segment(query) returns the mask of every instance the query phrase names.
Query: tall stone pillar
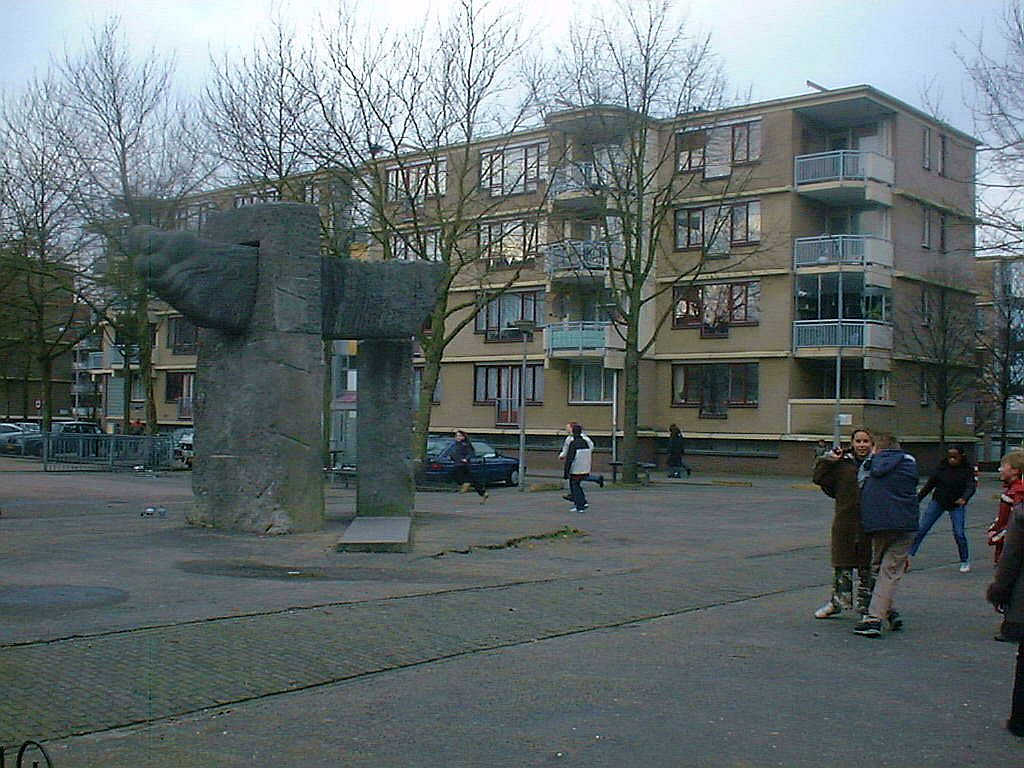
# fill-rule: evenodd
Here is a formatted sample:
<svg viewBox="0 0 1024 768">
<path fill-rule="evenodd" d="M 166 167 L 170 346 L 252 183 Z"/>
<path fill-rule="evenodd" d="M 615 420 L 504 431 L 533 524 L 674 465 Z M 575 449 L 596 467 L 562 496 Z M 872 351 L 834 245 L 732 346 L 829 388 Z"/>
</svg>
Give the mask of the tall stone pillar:
<svg viewBox="0 0 1024 768">
<path fill-rule="evenodd" d="M 358 472 L 357 515 L 362 516 L 411 516 L 414 505 L 414 488 L 411 434 L 412 414 L 412 340 L 407 339 L 363 339 L 358 346 L 358 421 L 357 434 Z"/>
<path fill-rule="evenodd" d="M 324 372 L 322 337 L 323 317 L 318 213 L 314 206 L 280 204 L 248 207 L 211 216 L 203 235 L 214 241 L 258 246 L 256 297 L 248 327 L 236 334 L 202 327 L 198 340 L 196 424 L 193 486 L 195 497 L 194 524 L 271 534 L 320 529 L 323 523 L 322 442 L 321 422 Z"/>
</svg>

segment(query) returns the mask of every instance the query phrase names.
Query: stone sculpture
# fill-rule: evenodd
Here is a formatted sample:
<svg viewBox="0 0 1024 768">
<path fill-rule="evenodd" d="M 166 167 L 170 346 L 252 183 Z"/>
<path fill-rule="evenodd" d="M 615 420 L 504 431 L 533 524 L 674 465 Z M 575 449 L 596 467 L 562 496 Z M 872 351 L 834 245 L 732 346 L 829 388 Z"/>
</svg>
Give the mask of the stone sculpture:
<svg viewBox="0 0 1024 768">
<path fill-rule="evenodd" d="M 166 233 L 151 227 L 133 228 L 128 246 L 137 254 L 136 270 L 154 291 L 202 330 L 198 337 L 195 417 L 194 524 L 271 534 L 319 529 L 323 523 L 322 422 L 325 366 L 323 339 L 359 339 L 360 402 L 357 447 L 360 458 L 357 515 L 410 515 L 413 506 L 411 365 L 412 337 L 421 329 L 432 308 L 444 267 L 426 262 L 369 262 L 321 257 L 319 250 L 319 215 L 315 206 L 274 202 L 210 215 L 205 230 L 208 240 L 187 232 Z"/>
</svg>

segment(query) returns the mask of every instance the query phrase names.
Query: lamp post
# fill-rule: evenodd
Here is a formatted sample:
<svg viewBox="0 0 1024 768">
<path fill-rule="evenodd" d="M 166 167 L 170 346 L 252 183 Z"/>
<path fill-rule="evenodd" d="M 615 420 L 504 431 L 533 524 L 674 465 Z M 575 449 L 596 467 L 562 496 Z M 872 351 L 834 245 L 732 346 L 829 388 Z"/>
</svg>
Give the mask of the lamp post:
<svg viewBox="0 0 1024 768">
<path fill-rule="evenodd" d="M 525 390 L 528 344 L 532 339 L 537 327 L 536 321 L 522 319 L 509 323 L 523 336 L 523 348 L 521 364 L 519 387 L 519 406 L 518 410 L 519 432 L 519 460 L 518 471 L 519 475 L 518 490 L 522 492 L 526 489 L 525 475 L 526 471 L 525 456 L 526 430 L 525 405 Z"/>
</svg>

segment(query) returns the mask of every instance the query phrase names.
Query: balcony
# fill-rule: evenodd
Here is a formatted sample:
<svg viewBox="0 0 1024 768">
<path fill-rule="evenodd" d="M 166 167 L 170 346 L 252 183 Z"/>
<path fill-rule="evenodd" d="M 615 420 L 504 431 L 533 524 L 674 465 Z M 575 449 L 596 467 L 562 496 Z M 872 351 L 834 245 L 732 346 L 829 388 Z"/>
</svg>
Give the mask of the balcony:
<svg viewBox="0 0 1024 768">
<path fill-rule="evenodd" d="M 810 320 L 808 321 L 794 321 L 793 326 L 793 347 L 795 353 L 808 352 L 810 356 L 832 356 L 836 348 L 869 348 L 879 350 L 891 350 L 893 343 L 892 324 L 867 320 Z"/>
<path fill-rule="evenodd" d="M 75 381 L 71 386 L 71 394 L 76 395 L 92 395 L 96 390 L 96 385 L 90 380 Z"/>
<path fill-rule="evenodd" d="M 892 159 L 879 153 L 850 150 L 828 152 L 797 156 L 794 162 L 794 179 L 797 192 L 830 205 L 864 205 L 877 204 L 892 206 L 892 186 L 894 182 L 894 164 Z"/>
<path fill-rule="evenodd" d="M 893 245 L 891 241 L 871 235 L 845 235 L 840 235 L 796 238 L 794 242 L 794 267 L 841 265 L 853 265 L 860 266 L 879 265 L 889 267 L 893 267 Z"/>
<path fill-rule="evenodd" d="M 597 240 L 567 240 L 551 244 L 541 247 L 544 258 L 545 268 L 550 280 L 567 279 L 577 280 L 590 276 L 603 283 L 604 276 L 610 268 L 621 265 L 623 258 L 623 247 L 621 243 L 613 243 Z"/>
<path fill-rule="evenodd" d="M 124 354 L 121 348 L 115 346 L 105 350 L 105 363 L 104 368 L 113 369 L 123 368 L 124 364 Z M 129 350 L 129 357 L 128 362 L 130 366 L 139 364 L 139 359 L 138 348 L 133 346 Z"/>
<path fill-rule="evenodd" d="M 623 345 L 610 321 L 570 321 L 550 324 L 544 329 L 545 350 L 549 357 L 567 359 L 604 359 L 611 353 L 622 353 Z M 614 365 L 607 367 L 619 367 Z"/>
<path fill-rule="evenodd" d="M 87 369 L 94 370 L 102 369 L 105 367 L 104 362 L 104 352 L 89 352 L 88 359 L 86 365 Z"/>
</svg>

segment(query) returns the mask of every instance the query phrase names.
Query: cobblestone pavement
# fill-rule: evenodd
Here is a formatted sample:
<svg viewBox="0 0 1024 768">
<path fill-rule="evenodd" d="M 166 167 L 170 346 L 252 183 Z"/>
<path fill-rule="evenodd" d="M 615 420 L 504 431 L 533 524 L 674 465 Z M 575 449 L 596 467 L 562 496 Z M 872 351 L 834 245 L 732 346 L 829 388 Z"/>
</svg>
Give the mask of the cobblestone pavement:
<svg viewBox="0 0 1024 768">
<path fill-rule="evenodd" d="M 988 639 L 996 622 L 979 598 L 985 582 L 983 536 L 987 485 L 968 521 L 979 567 L 965 578 L 948 565 L 956 554 L 948 531 L 936 526 L 906 583 L 908 631 L 874 642 L 850 636 L 848 620 L 810 621 L 827 583 L 827 499 L 788 478 L 760 479 L 749 488 L 665 482 L 647 489 L 593 491 L 588 515 L 568 515 L 557 494 L 495 489 L 486 507 L 452 494 L 421 494 L 415 551 L 406 555 L 339 555 L 330 549 L 349 513 L 351 493 L 332 491 L 329 529 L 319 534 L 270 539 L 192 530 L 181 525 L 189 496 L 185 478 L 39 476 L 14 470 L 0 478 L 0 745 L 44 739 L 59 765 L 547 765 L 550 761 L 578 765 L 937 765 L 1005 763 L 1016 746 L 998 729 L 1008 700 L 1013 655 Z M 167 519 L 140 518 L 136 508 L 158 498 L 171 509 Z M 880 704 L 892 712 L 875 732 Z M 818 751 L 823 739 L 834 745 L 824 758 Z M 501 548 L 508 540 L 526 536 L 521 546 Z M 579 534 L 546 536 L 569 526 Z M 900 750 L 884 752 L 885 738 Z"/>
</svg>

